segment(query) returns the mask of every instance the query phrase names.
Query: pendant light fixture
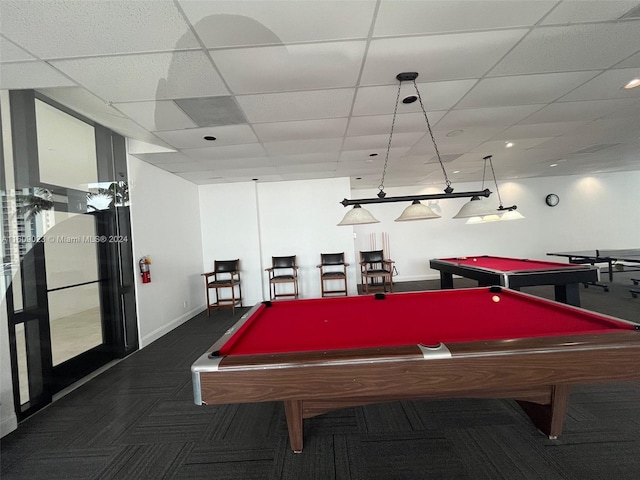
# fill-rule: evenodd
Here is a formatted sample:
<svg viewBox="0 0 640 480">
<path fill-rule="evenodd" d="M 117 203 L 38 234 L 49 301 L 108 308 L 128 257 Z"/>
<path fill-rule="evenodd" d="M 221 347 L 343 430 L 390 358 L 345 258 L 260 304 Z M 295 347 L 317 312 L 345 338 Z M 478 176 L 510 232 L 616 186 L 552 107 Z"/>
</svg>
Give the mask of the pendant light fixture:
<svg viewBox="0 0 640 480">
<path fill-rule="evenodd" d="M 416 81 L 418 72 L 405 72 L 397 75 L 396 78 L 399 82 L 391 128 L 382 175 L 377 198 L 350 200 L 344 199 L 341 203 L 345 206 L 354 205 L 353 209 L 349 211 L 338 225 L 345 226 L 380 222 L 362 207 L 363 204 L 396 202 L 408 201 L 412 202 L 395 221 L 397 222 L 441 218 L 426 205 L 419 202 L 423 200 L 458 198 L 474 198 L 489 197 L 492 193 L 487 188 L 481 191 L 454 193 L 438 149 L 424 105 Z M 386 197 L 384 190 L 384 182 L 398 109 L 402 81 L 412 81 L 416 91 L 416 97 L 419 101 L 436 154 L 438 161 L 443 172 L 446 186 L 443 194 L 430 194 L 394 197 Z M 410 104 L 414 99 L 404 102 Z M 356 210 L 361 210 L 357 213 L 352 213 Z"/>
</svg>

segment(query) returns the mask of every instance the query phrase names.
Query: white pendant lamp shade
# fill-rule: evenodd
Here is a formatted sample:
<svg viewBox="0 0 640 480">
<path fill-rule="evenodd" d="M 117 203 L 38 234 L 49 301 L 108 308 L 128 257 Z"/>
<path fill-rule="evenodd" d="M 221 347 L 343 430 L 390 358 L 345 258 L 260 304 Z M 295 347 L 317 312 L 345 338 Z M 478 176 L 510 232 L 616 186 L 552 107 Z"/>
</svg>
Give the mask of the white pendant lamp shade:
<svg viewBox="0 0 640 480">
<path fill-rule="evenodd" d="M 378 223 L 380 222 L 367 210 L 363 208 L 357 203 L 351 210 L 347 212 L 341 222 L 336 225 L 341 226 L 356 225 Z"/>
<path fill-rule="evenodd" d="M 508 210 L 501 215 L 501 220 L 505 221 L 510 220 L 514 220 L 526 218 L 516 210 Z"/>
<path fill-rule="evenodd" d="M 474 197 L 468 202 L 467 202 L 453 218 L 459 219 L 462 218 L 481 217 L 489 215 L 497 215 L 497 209 L 493 206 L 488 201 L 480 199 L 480 197 Z"/>
<path fill-rule="evenodd" d="M 412 204 L 405 209 L 399 217 L 395 219 L 396 222 L 407 221 L 420 220 L 440 218 L 440 215 L 436 214 L 431 208 L 417 200 L 414 200 Z"/>
</svg>

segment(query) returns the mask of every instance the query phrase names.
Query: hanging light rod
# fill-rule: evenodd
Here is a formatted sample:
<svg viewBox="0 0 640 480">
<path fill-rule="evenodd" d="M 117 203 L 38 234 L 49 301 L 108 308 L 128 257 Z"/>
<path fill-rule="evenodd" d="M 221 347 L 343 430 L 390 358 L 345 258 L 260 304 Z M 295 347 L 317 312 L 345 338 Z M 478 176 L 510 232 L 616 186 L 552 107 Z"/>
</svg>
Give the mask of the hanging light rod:
<svg viewBox="0 0 640 480">
<path fill-rule="evenodd" d="M 429 194 L 393 197 L 384 197 L 349 200 L 345 198 L 341 203 L 345 207 L 358 204 L 367 204 L 386 203 L 429 200 L 458 198 L 477 197 L 489 197 L 492 193 L 488 188 L 480 191 L 464 192 L 460 192 L 456 193 L 452 192 L 448 192 L 436 194 Z"/>
</svg>

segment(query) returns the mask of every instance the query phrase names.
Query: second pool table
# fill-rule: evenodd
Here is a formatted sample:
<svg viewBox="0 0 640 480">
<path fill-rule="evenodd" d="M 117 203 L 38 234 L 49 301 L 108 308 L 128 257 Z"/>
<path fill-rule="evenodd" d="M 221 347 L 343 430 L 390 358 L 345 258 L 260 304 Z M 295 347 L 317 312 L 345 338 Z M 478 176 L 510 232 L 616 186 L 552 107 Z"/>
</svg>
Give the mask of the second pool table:
<svg viewBox="0 0 640 480">
<path fill-rule="evenodd" d="M 518 290 L 522 287 L 544 285 L 554 285 L 555 300 L 580 307 L 580 295 L 579 284 L 596 282 L 598 278 L 598 269 L 589 265 L 579 265 L 556 262 L 537 260 L 482 255 L 478 256 L 430 259 L 430 268 L 440 271 L 441 288 L 453 288 L 453 274 L 478 281 L 479 286 L 499 285 Z"/>
<path fill-rule="evenodd" d="M 552 438 L 561 433 L 571 385 L 607 381 L 640 379 L 640 332 L 636 324 L 500 287 L 492 287 L 269 302 L 259 304 L 246 313 L 205 353 L 191 366 L 195 403 L 199 405 L 283 401 L 292 449 L 299 453 L 303 447 L 303 419 L 346 407 L 406 399 L 465 397 L 516 399 L 538 428 Z"/>
</svg>

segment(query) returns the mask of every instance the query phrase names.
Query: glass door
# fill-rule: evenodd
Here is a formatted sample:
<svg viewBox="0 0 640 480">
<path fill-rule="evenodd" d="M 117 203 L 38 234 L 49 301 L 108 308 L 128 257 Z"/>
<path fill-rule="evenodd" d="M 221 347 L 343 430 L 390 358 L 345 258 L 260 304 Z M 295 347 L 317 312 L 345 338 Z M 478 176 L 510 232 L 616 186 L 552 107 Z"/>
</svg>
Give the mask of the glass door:
<svg viewBox="0 0 640 480">
<path fill-rule="evenodd" d="M 7 307 L 16 411 L 20 419 L 50 403 L 54 394 L 112 360 L 130 353 L 138 348 L 133 291 L 134 276 L 130 238 L 127 189 L 124 139 L 52 102 L 39 99 L 33 91 L 19 91 L 3 96 L 2 110 L 11 112 L 10 129 L 3 118 L 3 142 L 11 142 L 11 149 L 3 148 L 3 258 L 10 274 L 4 274 Z"/>
</svg>

